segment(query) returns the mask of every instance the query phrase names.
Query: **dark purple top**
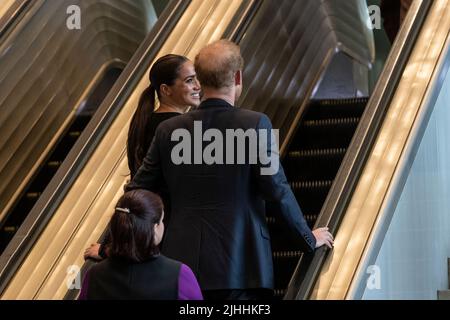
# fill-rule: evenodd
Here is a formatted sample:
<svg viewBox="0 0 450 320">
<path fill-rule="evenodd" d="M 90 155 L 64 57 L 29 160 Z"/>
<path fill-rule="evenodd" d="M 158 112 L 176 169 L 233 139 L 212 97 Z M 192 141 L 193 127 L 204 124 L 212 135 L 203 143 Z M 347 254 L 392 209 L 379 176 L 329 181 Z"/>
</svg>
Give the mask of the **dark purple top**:
<svg viewBox="0 0 450 320">
<path fill-rule="evenodd" d="M 178 279 L 178 300 L 204 300 L 198 283 L 195 276 L 190 268 L 186 265 L 182 264 L 180 268 Z M 78 300 L 87 300 L 87 293 L 89 282 L 90 272 L 88 271 L 85 276 L 83 282 L 80 294 Z"/>
<path fill-rule="evenodd" d="M 203 298 L 199 285 L 195 276 L 190 268 L 186 265 L 182 264 L 180 270 L 178 281 L 178 300 L 203 300 Z"/>
</svg>

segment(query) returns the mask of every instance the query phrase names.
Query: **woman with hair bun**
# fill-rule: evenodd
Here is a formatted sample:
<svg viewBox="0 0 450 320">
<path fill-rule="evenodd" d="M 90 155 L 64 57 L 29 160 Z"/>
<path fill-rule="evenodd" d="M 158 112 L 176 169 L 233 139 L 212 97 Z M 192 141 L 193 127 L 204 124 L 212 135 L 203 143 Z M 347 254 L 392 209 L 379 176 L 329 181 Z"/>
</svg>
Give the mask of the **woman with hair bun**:
<svg viewBox="0 0 450 320">
<path fill-rule="evenodd" d="M 89 269 L 84 278 L 79 299 L 84 300 L 146 299 L 153 300 L 202 300 L 202 294 L 195 276 L 189 267 L 177 261 L 168 258 L 160 254 L 158 246 L 163 236 L 164 230 L 163 218 L 164 214 L 162 201 L 159 196 L 147 190 L 138 189 L 126 193 L 119 199 L 109 225 L 111 241 L 107 246 L 108 258 L 94 265 Z"/>
</svg>

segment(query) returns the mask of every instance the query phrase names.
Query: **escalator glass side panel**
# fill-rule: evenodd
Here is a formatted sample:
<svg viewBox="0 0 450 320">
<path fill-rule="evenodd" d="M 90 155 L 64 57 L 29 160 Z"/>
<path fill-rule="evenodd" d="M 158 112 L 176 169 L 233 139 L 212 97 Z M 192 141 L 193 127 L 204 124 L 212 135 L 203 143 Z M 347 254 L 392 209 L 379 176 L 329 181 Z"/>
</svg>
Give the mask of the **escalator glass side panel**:
<svg viewBox="0 0 450 320">
<path fill-rule="evenodd" d="M 430 117 L 423 125 L 423 137 L 418 137 L 413 143 L 418 145 L 417 154 L 411 158 L 411 167 L 406 175 L 404 187 L 399 192 L 398 201 L 395 207 L 393 214 L 372 269 L 383 275 L 374 286 L 364 288 L 362 299 L 434 300 L 437 296 L 437 290 L 449 290 L 447 259 L 450 255 L 449 245 L 450 239 L 450 198 L 447 193 L 450 188 L 450 150 L 448 146 L 450 139 L 450 127 L 448 123 L 450 116 L 450 71 L 444 71 L 442 77 L 442 85 L 436 101 L 430 108 Z M 450 56 L 446 64 L 450 64 Z"/>
</svg>

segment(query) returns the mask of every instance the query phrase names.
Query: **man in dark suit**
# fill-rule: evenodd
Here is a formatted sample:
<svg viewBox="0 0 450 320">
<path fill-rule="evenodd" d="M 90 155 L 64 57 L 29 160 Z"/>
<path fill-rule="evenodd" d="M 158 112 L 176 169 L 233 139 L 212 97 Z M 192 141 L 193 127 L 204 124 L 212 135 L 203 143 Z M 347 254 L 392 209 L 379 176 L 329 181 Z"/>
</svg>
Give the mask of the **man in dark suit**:
<svg viewBox="0 0 450 320">
<path fill-rule="evenodd" d="M 270 240 L 265 218 L 265 200 L 275 201 L 296 238 L 305 251 L 310 252 L 322 245 L 332 246 L 333 238 L 325 227 L 312 232 L 308 227 L 279 163 L 277 147 L 270 120 L 264 114 L 233 107 L 242 90 L 242 74 L 243 62 L 238 45 L 222 40 L 208 45 L 200 51 L 195 60 L 195 67 L 203 92 L 202 104 L 195 111 L 167 120 L 159 125 L 153 142 L 141 167 L 126 189 L 144 188 L 156 191 L 163 185 L 167 185 L 171 201 L 171 216 L 162 249 L 164 254 L 187 264 L 196 274 L 206 299 L 252 299 L 265 297 L 273 288 L 273 267 Z"/>
</svg>

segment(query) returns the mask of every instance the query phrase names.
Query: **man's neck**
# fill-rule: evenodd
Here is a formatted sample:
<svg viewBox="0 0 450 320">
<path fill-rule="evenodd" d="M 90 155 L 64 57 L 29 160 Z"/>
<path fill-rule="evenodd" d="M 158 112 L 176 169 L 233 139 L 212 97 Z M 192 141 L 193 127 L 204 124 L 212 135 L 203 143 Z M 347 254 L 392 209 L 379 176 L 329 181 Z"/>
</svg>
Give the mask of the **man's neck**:
<svg viewBox="0 0 450 320">
<path fill-rule="evenodd" d="M 222 90 L 218 90 L 209 88 L 204 88 L 203 90 L 203 94 L 202 101 L 209 99 L 220 99 L 225 101 L 234 106 L 235 102 L 235 93 L 233 89 Z"/>
</svg>

